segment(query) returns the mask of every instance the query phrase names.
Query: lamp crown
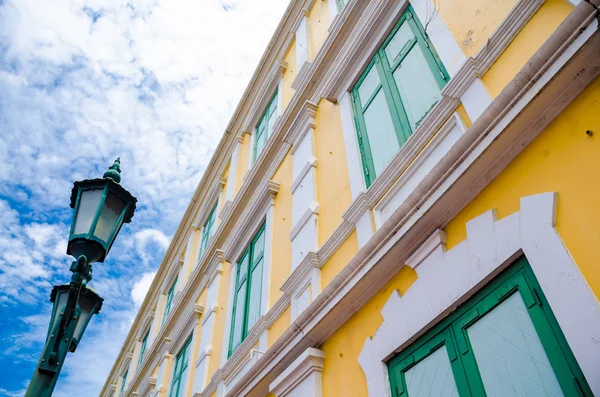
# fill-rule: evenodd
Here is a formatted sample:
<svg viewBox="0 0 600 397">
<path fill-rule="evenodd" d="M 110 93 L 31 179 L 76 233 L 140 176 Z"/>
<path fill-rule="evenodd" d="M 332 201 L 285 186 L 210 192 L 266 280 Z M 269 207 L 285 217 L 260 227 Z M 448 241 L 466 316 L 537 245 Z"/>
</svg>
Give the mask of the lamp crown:
<svg viewBox="0 0 600 397">
<path fill-rule="evenodd" d="M 121 177 L 120 172 L 121 174 L 120 163 L 120 158 L 119 156 L 103 175 L 103 178 L 107 178 L 111 179 L 117 183 L 120 183 Z"/>
</svg>

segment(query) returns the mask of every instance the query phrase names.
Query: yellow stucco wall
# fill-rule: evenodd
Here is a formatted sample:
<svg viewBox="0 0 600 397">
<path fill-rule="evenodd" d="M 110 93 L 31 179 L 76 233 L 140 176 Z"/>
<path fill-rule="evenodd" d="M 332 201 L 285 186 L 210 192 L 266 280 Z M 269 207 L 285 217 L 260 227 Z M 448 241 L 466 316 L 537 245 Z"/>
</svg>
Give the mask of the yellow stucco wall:
<svg viewBox="0 0 600 397">
<path fill-rule="evenodd" d="M 358 240 L 356 231 L 353 231 L 350 235 L 332 256 L 321 269 L 321 289 L 324 289 L 358 252 Z"/>
<path fill-rule="evenodd" d="M 336 397 L 340 396 L 351 397 L 362 397 L 367 395 L 366 378 L 358 363 L 359 355 L 367 336 L 372 336 L 383 321 L 380 311 L 393 291 L 397 290 L 403 295 L 417 278 L 416 274 L 412 268 L 405 267 L 387 283 L 385 287 L 342 326 L 325 342 L 319 348 L 325 352 L 325 357 L 323 369 L 323 397 Z"/>
<path fill-rule="evenodd" d="M 318 163 L 316 174 L 317 184 L 317 199 L 321 209 L 318 222 L 319 240 L 319 248 L 325 242 L 342 221 L 342 215 L 352 202 L 347 164 L 339 105 L 335 105 L 328 101 L 322 100 L 319 105 L 315 120 L 316 124 L 315 135 L 315 151 Z"/>
<path fill-rule="evenodd" d="M 272 306 L 282 295 L 280 288 L 291 273 L 291 266 L 292 246 L 289 237 L 289 232 L 292 226 L 292 198 L 291 189 L 293 165 L 293 159 L 289 152 L 271 180 L 280 183 L 279 190 L 275 198 L 273 224 L 272 260 L 271 265 L 270 306 Z"/>
<path fill-rule="evenodd" d="M 282 314 L 273 324 L 269 329 L 268 338 L 268 347 L 270 348 L 277 340 L 287 329 L 291 323 L 291 306 L 289 306 Z"/>
<path fill-rule="evenodd" d="M 328 1 L 316 1 L 308 17 L 308 29 L 310 40 L 310 47 L 309 47 L 311 58 L 313 60 L 328 35 L 328 30 L 330 23 L 330 15 Z"/>
<path fill-rule="evenodd" d="M 564 20 L 573 9 L 573 6 L 565 0 L 547 0 L 519 33 L 494 64 L 482 78 L 491 96 L 496 97 L 526 63 Z"/>
<path fill-rule="evenodd" d="M 456 40 L 467 56 L 474 56 L 485 44 L 489 37 L 515 5 L 518 0 L 487 0 L 483 1 L 447 0 L 436 1 L 438 13 L 437 17 L 441 16 Z M 425 26 L 428 21 L 420 21 Z M 435 13 L 431 11 L 432 17 Z"/>
<path fill-rule="evenodd" d="M 473 201 L 452 221 L 447 225 L 448 241 L 447 247 L 450 248 L 466 238 L 466 227 L 465 222 L 490 209 L 497 209 L 498 217 L 502 218 L 519 210 L 519 201 L 521 197 L 544 192 L 558 191 L 557 230 L 596 295 L 600 297 L 600 269 L 597 265 L 600 253 L 600 211 L 597 206 L 600 201 L 600 109 L 600 78 L 589 87 L 531 144 Z M 596 132 L 592 137 L 585 134 L 587 129 Z"/>
<path fill-rule="evenodd" d="M 296 76 L 296 49 L 295 40 L 293 40 L 288 51 L 283 60 L 287 63 L 287 67 L 282 77 L 282 105 L 283 109 L 286 109 L 290 102 L 295 92 L 295 90 L 291 88 L 293 82 Z"/>
<path fill-rule="evenodd" d="M 212 339 L 212 346 L 213 350 L 211 355 L 211 359 L 208 368 L 208 380 L 221 365 L 222 350 L 228 348 L 228 341 L 224 341 L 224 334 L 228 303 L 228 295 L 230 283 L 231 271 L 231 266 L 228 262 L 224 262 L 222 268 L 223 273 L 222 273 L 220 285 L 219 284 L 218 299 L 219 305 L 217 309 L 213 336 Z"/>
<path fill-rule="evenodd" d="M 597 207 L 600 200 L 600 97 L 600 78 L 587 89 L 531 144 L 471 203 L 447 225 L 448 240 L 447 249 L 451 248 L 466 238 L 466 222 L 490 209 L 497 208 L 499 219 L 519 210 L 519 200 L 523 196 L 552 191 L 559 192 L 557 215 L 557 230 L 595 294 L 600 297 L 600 268 L 596 265 L 600 254 L 600 212 Z M 366 396 L 366 380 L 357 360 L 366 338 L 373 335 L 382 322 L 380 311 L 394 289 L 398 289 L 402 295 L 417 277 L 411 268 L 404 267 L 392 280 L 320 347 L 325 353 L 326 358 L 323 370 L 323 396 Z M 597 131 L 592 137 L 586 135 L 586 130 Z"/>
</svg>

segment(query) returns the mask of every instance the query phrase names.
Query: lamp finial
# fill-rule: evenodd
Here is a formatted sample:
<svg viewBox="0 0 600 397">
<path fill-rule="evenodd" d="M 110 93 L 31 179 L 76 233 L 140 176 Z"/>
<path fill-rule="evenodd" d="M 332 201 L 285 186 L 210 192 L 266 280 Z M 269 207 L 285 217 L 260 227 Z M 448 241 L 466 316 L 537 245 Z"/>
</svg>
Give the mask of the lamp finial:
<svg viewBox="0 0 600 397">
<path fill-rule="evenodd" d="M 109 178 L 116 182 L 116 183 L 120 183 L 121 177 L 120 172 L 121 174 L 120 163 L 120 158 L 119 156 L 103 175 L 103 178 Z"/>
</svg>

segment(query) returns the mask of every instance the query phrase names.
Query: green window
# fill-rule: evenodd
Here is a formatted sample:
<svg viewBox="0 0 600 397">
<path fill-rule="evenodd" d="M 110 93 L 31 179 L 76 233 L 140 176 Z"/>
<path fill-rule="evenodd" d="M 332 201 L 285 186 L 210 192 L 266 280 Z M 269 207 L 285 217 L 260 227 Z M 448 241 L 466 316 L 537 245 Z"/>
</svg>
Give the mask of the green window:
<svg viewBox="0 0 600 397">
<path fill-rule="evenodd" d="M 149 329 L 142 340 L 138 361 L 138 369 L 141 364 L 143 360 L 143 358 L 147 345 L 149 334 Z"/>
<path fill-rule="evenodd" d="M 215 204 L 203 226 L 200 245 L 199 254 L 200 257 L 206 249 L 211 236 L 214 234 L 215 228 L 215 221 L 217 209 L 217 204 Z"/>
<path fill-rule="evenodd" d="M 263 149 L 269 136 L 272 134 L 278 114 L 278 95 L 276 91 L 273 97 L 270 101 L 255 130 L 255 137 L 253 153 L 253 162 L 259 156 Z"/>
<path fill-rule="evenodd" d="M 343 10 L 344 6 L 345 7 L 349 0 L 333 0 L 331 1 L 336 1 L 337 7 L 339 11 Z"/>
<path fill-rule="evenodd" d="M 449 79 L 446 72 L 410 6 L 404 13 L 390 35 L 380 48 L 351 92 L 359 144 L 367 187 L 375 180 L 441 97 L 441 90 Z"/>
<path fill-rule="evenodd" d="M 264 249 L 265 231 L 265 225 L 263 224 L 246 249 L 238 262 L 235 287 L 234 303 L 233 307 L 231 332 L 229 348 L 229 356 L 240 345 L 247 336 L 249 332 L 260 316 Z"/>
<path fill-rule="evenodd" d="M 127 380 L 128 372 L 128 370 L 124 373 L 121 386 L 120 394 L 122 394 L 125 388 Z"/>
<path fill-rule="evenodd" d="M 190 344 L 192 337 L 190 336 L 176 357 L 174 368 L 173 377 L 171 388 L 169 396 L 172 397 L 181 397 L 185 395 L 186 390 L 186 383 L 188 375 L 188 365 L 190 354 Z"/>
<path fill-rule="evenodd" d="M 176 278 L 170 288 L 167 294 L 167 295 L 162 323 L 164 323 L 171 309 L 172 302 L 174 297 L 175 289 L 175 287 L 177 283 L 177 278 Z"/>
<path fill-rule="evenodd" d="M 393 397 L 446 396 L 592 396 L 591 391 L 525 258 L 521 258 L 439 324 L 400 354 L 389 361 L 388 366 Z"/>
</svg>

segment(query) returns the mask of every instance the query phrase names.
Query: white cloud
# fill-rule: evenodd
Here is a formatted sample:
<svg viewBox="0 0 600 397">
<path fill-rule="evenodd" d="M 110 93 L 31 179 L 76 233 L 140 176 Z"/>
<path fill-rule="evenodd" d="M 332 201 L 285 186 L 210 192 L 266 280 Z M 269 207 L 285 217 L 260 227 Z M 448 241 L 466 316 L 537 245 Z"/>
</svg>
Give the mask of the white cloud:
<svg viewBox="0 0 600 397">
<path fill-rule="evenodd" d="M 115 157 L 122 156 L 122 184 L 140 200 L 132 224 L 124 226 L 105 263 L 94 265 L 93 288 L 106 299 L 101 313 L 94 318 L 77 352 L 68 357 L 55 396 L 98 395 L 130 327 L 146 283 L 159 264 L 171 237 L 242 93 L 288 1 L 222 0 L 64 0 L 48 1 L 26 0 L 0 0 L 0 207 L 0 309 L 12 309 L 12 324 L 18 322 L 23 329 L 14 330 L 12 336 L 24 342 L 13 351 L 24 359 L 40 353 L 43 320 L 51 308 L 47 298 L 53 284 L 68 282 L 70 259 L 64 254 L 71 214 L 68 204 L 73 181 L 100 176 Z M 19 393 L 26 379 L 18 379 L 9 387 L 0 384 L 0 394 Z M 89 357 L 94 357 L 94 366 L 89 365 Z"/>
<path fill-rule="evenodd" d="M 146 273 L 134 284 L 131 292 L 131 296 L 135 304 L 135 307 L 138 308 L 142 305 L 144 299 L 157 272 L 149 272 L 151 273 Z"/>
</svg>

